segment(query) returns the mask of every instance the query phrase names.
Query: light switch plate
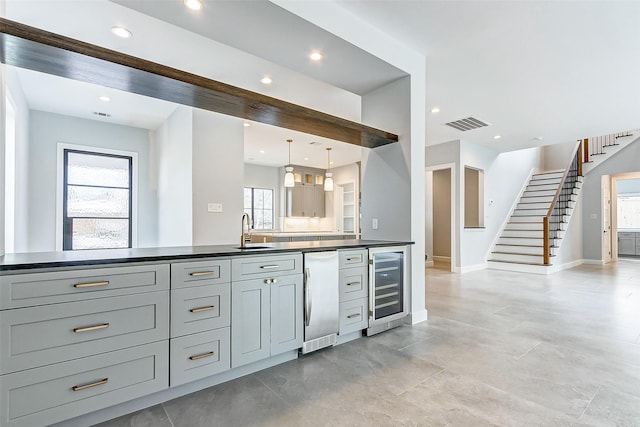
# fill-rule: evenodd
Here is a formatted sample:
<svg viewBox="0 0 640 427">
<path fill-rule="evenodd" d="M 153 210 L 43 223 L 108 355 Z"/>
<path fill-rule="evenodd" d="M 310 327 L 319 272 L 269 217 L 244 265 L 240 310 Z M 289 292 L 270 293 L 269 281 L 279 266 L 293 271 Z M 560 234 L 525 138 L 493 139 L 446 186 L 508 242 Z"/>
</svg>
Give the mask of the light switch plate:
<svg viewBox="0 0 640 427">
<path fill-rule="evenodd" d="M 218 213 L 223 211 L 221 203 L 208 203 L 207 208 L 208 212 L 213 212 Z"/>
<path fill-rule="evenodd" d="M 378 228 L 378 219 L 372 219 L 372 229 L 377 230 Z"/>
</svg>

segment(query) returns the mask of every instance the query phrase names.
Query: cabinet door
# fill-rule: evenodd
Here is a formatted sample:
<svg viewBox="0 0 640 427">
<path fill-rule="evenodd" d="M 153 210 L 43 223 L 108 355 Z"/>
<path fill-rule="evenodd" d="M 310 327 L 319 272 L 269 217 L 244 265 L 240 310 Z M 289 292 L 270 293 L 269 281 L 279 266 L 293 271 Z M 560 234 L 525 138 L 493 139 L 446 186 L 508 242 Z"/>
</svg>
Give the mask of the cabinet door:
<svg viewBox="0 0 640 427">
<path fill-rule="evenodd" d="M 634 233 L 618 233 L 618 251 L 619 255 L 636 255 L 636 244 L 635 237 Z"/>
<path fill-rule="evenodd" d="M 321 185 L 314 186 L 315 194 L 314 216 L 319 217 L 325 217 L 325 196 L 324 187 Z"/>
<path fill-rule="evenodd" d="M 295 185 L 288 193 L 291 199 L 290 202 L 291 211 L 289 216 L 299 217 L 297 216 L 304 216 L 304 212 L 305 208 L 304 203 L 304 185 Z"/>
<path fill-rule="evenodd" d="M 270 285 L 271 289 L 271 355 L 276 355 L 287 351 L 296 349 L 301 347 L 303 342 L 303 275 L 295 275 L 283 276 L 275 278 L 275 282 Z"/>
<path fill-rule="evenodd" d="M 237 282 L 232 283 L 231 338 L 232 345 L 231 350 L 232 357 L 231 364 L 233 368 L 269 357 L 270 353 L 270 285 L 265 283 L 271 279 L 257 279 Z"/>
<path fill-rule="evenodd" d="M 304 201 L 303 216 L 310 217 L 316 216 L 315 213 L 315 185 L 304 185 L 303 188 L 303 195 Z"/>
</svg>

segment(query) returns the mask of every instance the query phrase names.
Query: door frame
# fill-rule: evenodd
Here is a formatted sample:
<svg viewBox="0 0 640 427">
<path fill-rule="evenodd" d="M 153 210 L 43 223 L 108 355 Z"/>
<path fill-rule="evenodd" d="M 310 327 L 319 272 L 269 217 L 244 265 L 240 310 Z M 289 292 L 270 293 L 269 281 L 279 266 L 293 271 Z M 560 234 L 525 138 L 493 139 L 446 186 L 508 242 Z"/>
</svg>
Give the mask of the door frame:
<svg viewBox="0 0 640 427">
<path fill-rule="evenodd" d="M 618 262 L 618 241 L 617 237 L 618 233 L 617 214 L 618 182 L 619 180 L 640 179 L 640 171 L 636 172 L 632 172 L 610 175 L 611 181 L 611 222 L 612 244 L 612 262 Z M 614 240 L 613 236 L 617 236 Z M 604 260 L 604 253 L 603 255 L 603 262 Z"/>
<path fill-rule="evenodd" d="M 451 208 L 451 228 L 450 232 L 451 246 L 451 253 L 450 272 L 457 272 L 457 252 L 458 248 L 456 244 L 457 231 L 457 224 L 456 220 L 457 216 L 456 209 L 456 202 L 457 198 L 456 187 L 456 163 L 447 163 L 425 167 L 425 179 L 428 172 L 450 169 L 451 170 L 450 174 L 451 178 L 450 180 Z M 425 205 L 429 199 L 431 202 L 431 206 L 433 206 L 433 182 L 430 188 L 425 188 Z M 433 252 L 433 231 L 431 233 L 431 248 Z M 433 230 L 433 219 L 432 217 L 431 230 Z M 426 219 L 425 217 L 425 228 L 427 228 Z"/>
</svg>

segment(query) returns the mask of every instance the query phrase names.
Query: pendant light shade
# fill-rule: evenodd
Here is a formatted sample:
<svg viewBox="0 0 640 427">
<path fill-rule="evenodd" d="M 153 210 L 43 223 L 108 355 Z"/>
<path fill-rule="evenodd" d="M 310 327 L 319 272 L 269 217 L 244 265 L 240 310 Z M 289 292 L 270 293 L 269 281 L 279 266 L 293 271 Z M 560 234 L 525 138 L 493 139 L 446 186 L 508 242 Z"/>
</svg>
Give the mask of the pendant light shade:
<svg viewBox="0 0 640 427">
<path fill-rule="evenodd" d="M 285 168 L 284 187 L 289 187 L 287 188 L 293 187 L 295 186 L 295 182 L 293 173 L 293 169 L 294 169 L 291 165 L 291 144 L 293 141 L 292 139 L 288 139 L 287 142 L 289 146 L 289 162 L 287 166 Z"/>
<path fill-rule="evenodd" d="M 329 172 L 330 168 L 330 155 L 331 147 L 327 147 L 329 148 L 326 148 L 328 156 L 328 163 L 326 175 L 324 182 L 324 191 L 333 191 L 334 189 L 334 185 L 333 181 L 332 174 L 333 173 Z"/>
</svg>

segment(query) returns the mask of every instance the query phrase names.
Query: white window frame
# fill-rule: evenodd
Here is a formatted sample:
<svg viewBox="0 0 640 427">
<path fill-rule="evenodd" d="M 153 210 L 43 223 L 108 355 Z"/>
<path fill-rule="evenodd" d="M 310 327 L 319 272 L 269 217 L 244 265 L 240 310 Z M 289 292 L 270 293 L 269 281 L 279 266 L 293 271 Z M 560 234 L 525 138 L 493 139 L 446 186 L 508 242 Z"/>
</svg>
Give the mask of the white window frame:
<svg viewBox="0 0 640 427">
<path fill-rule="evenodd" d="M 59 142 L 57 145 L 57 172 L 56 195 L 56 251 L 63 251 L 63 211 L 64 177 L 64 150 L 75 150 L 122 156 L 127 156 L 132 158 L 132 170 L 131 172 L 132 180 L 131 184 L 132 190 L 131 222 L 132 226 L 131 242 L 132 248 L 138 247 L 138 153 L 127 151 L 94 146 L 63 143 Z"/>
</svg>

